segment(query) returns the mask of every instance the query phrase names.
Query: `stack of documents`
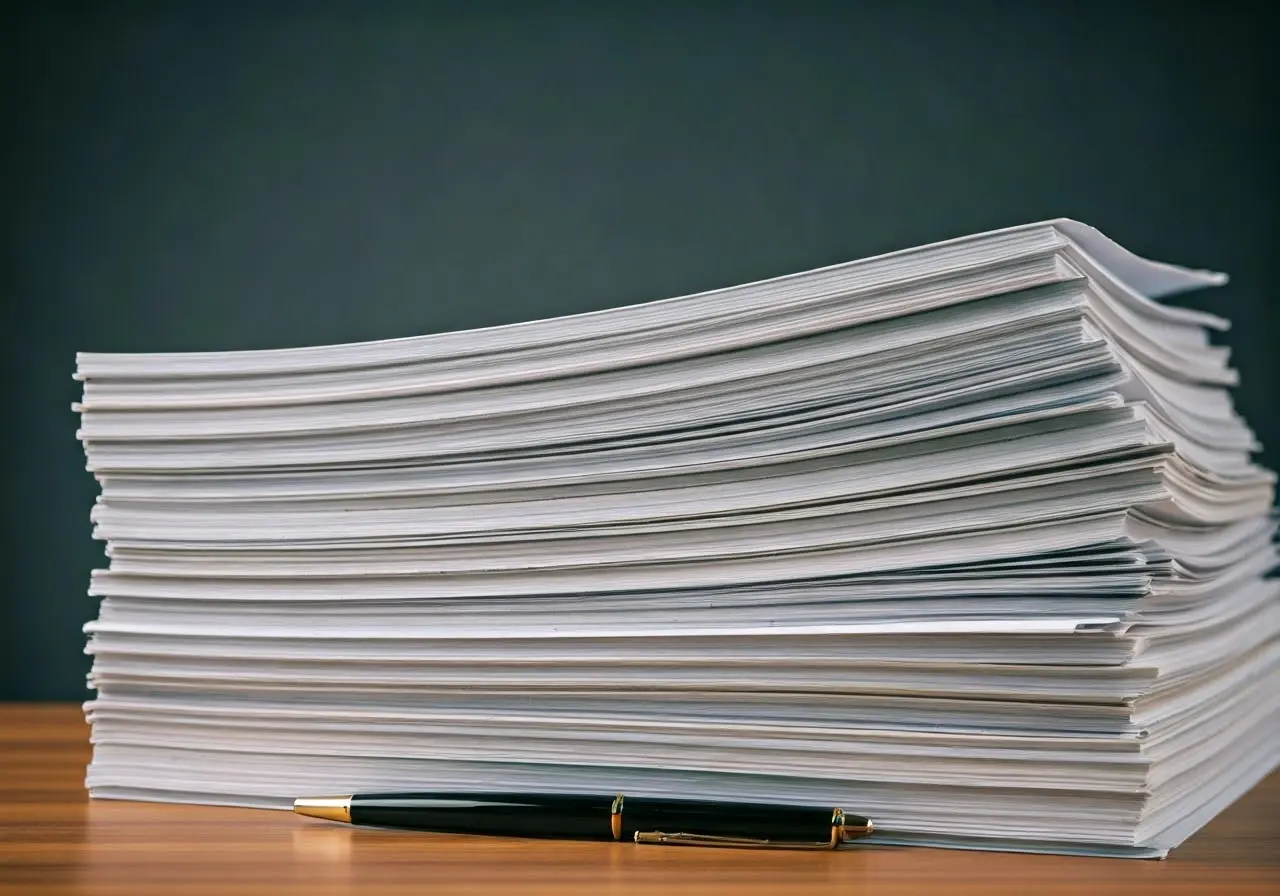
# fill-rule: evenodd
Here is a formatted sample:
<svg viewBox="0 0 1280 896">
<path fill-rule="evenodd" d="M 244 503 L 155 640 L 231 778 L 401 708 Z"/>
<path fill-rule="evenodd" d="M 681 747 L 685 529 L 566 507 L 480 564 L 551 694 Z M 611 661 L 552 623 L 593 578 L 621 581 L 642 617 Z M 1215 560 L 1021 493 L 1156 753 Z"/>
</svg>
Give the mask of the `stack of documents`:
<svg viewBox="0 0 1280 896">
<path fill-rule="evenodd" d="M 102 492 L 92 516 L 111 561 L 90 583 L 102 609 L 90 632 L 94 796 L 281 807 L 304 794 L 423 789 L 598 792 L 834 805 L 874 818 L 879 842 L 1140 856 L 1163 856 L 1280 762 L 1280 582 L 1267 577 L 1275 565 L 1274 475 L 1249 460 L 1258 445 L 1227 394 L 1237 376 L 1208 334 L 1226 321 L 1156 300 L 1225 278 L 1139 259 L 1083 224 L 1060 220 L 998 231 L 734 288 L 559 319 L 380 342 L 249 352 L 79 355 L 81 439 Z"/>
</svg>

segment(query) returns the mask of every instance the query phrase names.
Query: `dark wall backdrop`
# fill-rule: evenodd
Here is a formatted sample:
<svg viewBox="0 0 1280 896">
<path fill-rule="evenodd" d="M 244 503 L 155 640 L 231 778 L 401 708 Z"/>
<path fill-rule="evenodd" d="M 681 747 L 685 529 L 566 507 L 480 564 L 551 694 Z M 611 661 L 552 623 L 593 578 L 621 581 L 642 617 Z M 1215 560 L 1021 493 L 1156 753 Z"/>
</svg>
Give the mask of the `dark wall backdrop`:
<svg viewBox="0 0 1280 896">
<path fill-rule="evenodd" d="M 1227 338 L 1245 378 L 1237 400 L 1277 460 L 1275 285 L 1280 278 L 1276 238 L 1276 18 L 1269 3 L 979 2 L 501 5 L 226 3 L 10 5 L 3 30 L 5 405 L 3 698 L 85 698 L 81 625 L 95 613 L 85 591 L 90 568 L 104 563 L 86 518 L 96 490 L 75 437 L 73 353 L 261 348 L 393 337 L 589 310 L 742 282 L 994 227 L 1066 214 L 1093 224 L 1141 254 L 1231 272 L 1232 285 L 1193 300 L 1238 322 Z"/>
</svg>

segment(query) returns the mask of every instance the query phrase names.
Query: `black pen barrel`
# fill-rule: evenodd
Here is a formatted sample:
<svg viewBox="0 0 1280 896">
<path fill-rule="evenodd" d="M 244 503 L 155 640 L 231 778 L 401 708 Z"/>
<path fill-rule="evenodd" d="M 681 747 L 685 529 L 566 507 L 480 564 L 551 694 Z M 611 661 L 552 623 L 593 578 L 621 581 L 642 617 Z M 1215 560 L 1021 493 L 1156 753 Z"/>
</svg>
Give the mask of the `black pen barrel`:
<svg viewBox="0 0 1280 896">
<path fill-rule="evenodd" d="M 350 819 L 353 824 L 414 829 L 442 833 L 473 834 L 520 837 L 613 840 L 612 807 L 615 797 L 564 795 L 537 795 L 490 793 L 374 793 L 352 796 L 350 806 Z"/>
<path fill-rule="evenodd" d="M 633 797 L 627 796 L 624 801 L 622 816 L 622 839 L 632 840 L 638 832 L 691 833 L 712 837 L 756 839 L 780 842 L 799 842 L 812 843 L 830 841 L 832 835 L 834 808 L 801 807 L 760 804 Z"/>
<path fill-rule="evenodd" d="M 397 792 L 362 794 L 336 800 L 341 804 L 336 811 L 328 798 L 309 802 L 324 804 L 325 810 L 295 808 L 322 817 L 338 817 L 358 825 L 404 828 L 443 833 L 567 839 L 635 841 L 645 843 L 710 843 L 733 840 L 772 844 L 831 845 L 871 832 L 869 820 L 831 808 L 622 796 L 523 794 L 483 792 Z"/>
</svg>

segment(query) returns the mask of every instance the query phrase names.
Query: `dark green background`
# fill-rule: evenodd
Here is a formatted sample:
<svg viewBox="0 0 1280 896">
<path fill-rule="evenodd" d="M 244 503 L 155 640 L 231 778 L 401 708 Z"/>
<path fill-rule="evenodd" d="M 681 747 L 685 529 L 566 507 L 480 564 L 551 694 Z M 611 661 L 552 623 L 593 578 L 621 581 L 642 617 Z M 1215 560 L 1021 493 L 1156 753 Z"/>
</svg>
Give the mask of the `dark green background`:
<svg viewBox="0 0 1280 896">
<path fill-rule="evenodd" d="M 1277 281 L 1275 16 L 1269 3 L 1166 3 L 954 2 L 674 5 L 168 3 L 163 5 L 33 3 L 4 13 L 5 512 L 3 698 L 84 698 L 81 626 L 95 611 L 85 592 L 89 569 L 103 561 L 86 519 L 96 489 L 75 438 L 74 352 L 260 348 L 392 337 L 582 311 L 747 281 L 984 229 L 1062 215 L 1082 218 L 1142 254 L 1231 272 L 1231 286 L 1195 300 L 1238 321 L 1229 339 L 1244 377 L 1238 404 L 1277 454 L 1274 286 Z"/>
</svg>

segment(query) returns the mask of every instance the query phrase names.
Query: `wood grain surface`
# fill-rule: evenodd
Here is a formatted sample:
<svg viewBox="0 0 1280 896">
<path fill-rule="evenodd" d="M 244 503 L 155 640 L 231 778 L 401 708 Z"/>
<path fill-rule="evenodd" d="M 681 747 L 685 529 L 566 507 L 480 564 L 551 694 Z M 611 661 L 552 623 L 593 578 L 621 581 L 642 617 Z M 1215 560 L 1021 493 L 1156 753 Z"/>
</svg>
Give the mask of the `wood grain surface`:
<svg viewBox="0 0 1280 896">
<path fill-rule="evenodd" d="M 0 705 L 0 893 L 189 896 L 208 893 L 263 894 L 506 894 L 880 893 L 1068 894 L 1280 894 L 1280 774 L 1272 776 L 1164 861 L 1092 859 L 918 849 L 851 847 L 833 853 L 773 852 L 497 839 L 355 829 L 271 811 L 86 800 L 82 774 L 89 755 L 86 728 L 77 705 Z"/>
</svg>

